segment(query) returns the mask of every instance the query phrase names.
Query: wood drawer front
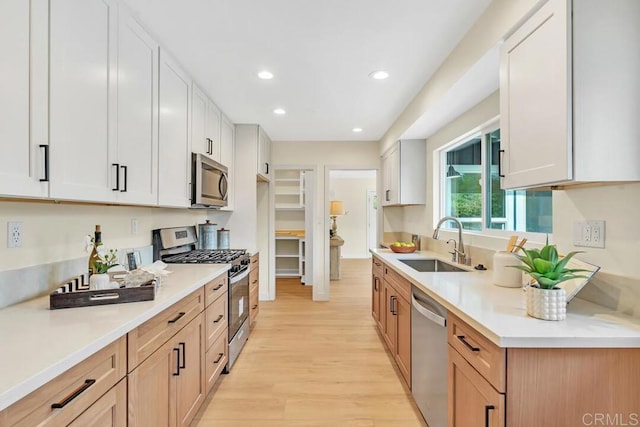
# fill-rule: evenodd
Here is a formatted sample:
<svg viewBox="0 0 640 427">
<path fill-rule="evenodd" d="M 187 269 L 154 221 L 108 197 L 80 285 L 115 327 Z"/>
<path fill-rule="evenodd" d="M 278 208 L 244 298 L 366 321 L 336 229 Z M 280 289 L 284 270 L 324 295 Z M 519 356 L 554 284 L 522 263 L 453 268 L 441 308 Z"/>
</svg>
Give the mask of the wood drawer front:
<svg viewBox="0 0 640 427">
<path fill-rule="evenodd" d="M 122 379 L 116 386 L 112 388 L 89 408 L 71 423 L 68 427 L 83 427 L 87 426 L 100 427 L 126 427 L 127 423 L 127 395 L 126 380 Z"/>
<path fill-rule="evenodd" d="M 249 277 L 249 286 L 256 286 L 256 288 L 259 284 L 259 269 L 255 268 L 257 269 L 254 269 L 250 270 Z"/>
<path fill-rule="evenodd" d="M 212 347 L 207 350 L 205 357 L 205 363 L 206 387 L 207 393 L 209 392 L 221 374 L 228 360 L 228 335 L 226 331 L 220 335 L 214 343 Z"/>
<path fill-rule="evenodd" d="M 148 357 L 200 313 L 204 308 L 204 295 L 203 288 L 201 288 L 184 298 L 147 321 L 132 331 L 128 333 L 128 371 L 131 372 L 144 360 Z"/>
<path fill-rule="evenodd" d="M 67 425 L 86 410 L 121 379 L 126 375 L 126 338 L 122 337 L 68 370 L 6 409 L 0 418 L 2 425 L 27 427 L 36 426 L 52 426 Z M 63 404 L 69 402 L 61 408 L 53 409 L 52 404 Z M 72 396 L 79 391 L 75 398 Z"/>
<path fill-rule="evenodd" d="M 249 294 L 250 298 L 249 304 L 249 308 L 250 326 L 254 321 L 258 314 L 259 310 L 259 301 L 258 286 L 256 285 L 252 287 L 251 286 Z"/>
<path fill-rule="evenodd" d="M 411 301 L 411 285 L 409 281 L 403 277 L 398 273 L 391 268 L 385 265 L 383 268 L 384 274 L 384 278 L 398 293 L 401 296 L 407 301 Z"/>
<path fill-rule="evenodd" d="M 372 274 L 378 277 L 383 277 L 383 269 L 384 265 L 382 261 L 374 257 L 372 259 Z"/>
<path fill-rule="evenodd" d="M 505 349 L 499 347 L 467 324 L 450 313 L 449 312 L 448 325 L 448 342 L 453 347 L 489 382 L 500 392 L 505 392 L 506 374 L 506 353 Z"/>
<path fill-rule="evenodd" d="M 225 273 L 217 277 L 210 282 L 205 285 L 205 306 L 209 306 L 211 304 L 220 297 L 223 293 L 227 292 L 228 288 L 228 276 L 226 271 Z"/>
<path fill-rule="evenodd" d="M 227 293 L 225 293 L 206 309 L 205 313 L 206 331 L 206 348 L 208 349 L 215 341 L 222 331 L 228 329 L 228 304 Z"/>
<path fill-rule="evenodd" d="M 259 265 L 259 253 L 257 253 L 250 257 L 250 270 L 252 270 L 256 269 Z"/>
</svg>

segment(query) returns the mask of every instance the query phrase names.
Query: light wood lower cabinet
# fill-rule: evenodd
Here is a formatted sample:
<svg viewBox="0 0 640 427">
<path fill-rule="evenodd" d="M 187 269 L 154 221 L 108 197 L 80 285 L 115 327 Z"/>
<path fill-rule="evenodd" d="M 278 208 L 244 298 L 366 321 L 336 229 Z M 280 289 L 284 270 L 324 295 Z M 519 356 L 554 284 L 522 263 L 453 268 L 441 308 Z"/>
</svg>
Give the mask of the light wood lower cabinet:
<svg viewBox="0 0 640 427">
<path fill-rule="evenodd" d="M 448 425 L 464 427 L 484 427 L 488 426 L 495 427 L 505 427 L 505 396 L 494 389 L 453 347 L 449 346 L 448 383 Z"/>
<path fill-rule="evenodd" d="M 228 332 L 225 330 L 207 351 L 205 357 L 205 363 L 206 387 L 207 393 L 212 389 L 215 383 L 222 373 L 222 372 L 228 361 Z"/>
<path fill-rule="evenodd" d="M 252 255 L 250 262 L 249 289 L 249 315 L 250 327 L 254 326 L 257 316 L 259 312 L 259 253 Z"/>
<path fill-rule="evenodd" d="M 205 397 L 204 348 L 204 330 L 203 317 L 201 313 L 170 340 L 161 347 L 129 374 L 128 422 L 130 426 L 187 426 L 195 415 Z"/>
<path fill-rule="evenodd" d="M 372 316 L 374 319 L 378 328 L 381 330 L 383 329 L 381 319 L 381 300 L 383 275 L 382 274 L 382 262 L 374 258 L 373 257 L 372 264 Z"/>
<path fill-rule="evenodd" d="M 384 265 L 384 280 L 378 280 L 378 289 L 380 289 L 379 302 L 379 326 L 385 342 L 392 354 L 401 374 L 409 387 L 411 387 L 411 306 L 407 298 L 411 288 L 410 283 Z M 374 278 L 374 305 L 375 303 L 375 290 L 376 282 Z"/>
<path fill-rule="evenodd" d="M 38 426 L 67 426 L 84 413 L 90 410 L 100 412 L 97 408 L 91 409 L 92 405 L 97 404 L 101 397 L 107 392 L 126 375 L 126 339 L 123 337 L 104 348 L 12 405 L 0 413 L 0 425 L 25 427 Z M 127 423 L 116 422 L 121 418 L 115 415 L 125 411 L 125 406 L 116 407 L 117 401 L 109 405 L 113 407 L 112 414 L 115 425 L 123 426 Z M 104 401 L 98 405 L 105 405 Z"/>
<path fill-rule="evenodd" d="M 126 379 L 122 379 L 116 386 L 111 389 L 68 426 L 71 427 L 84 427 L 88 426 L 97 427 L 125 427 L 127 424 L 127 388 Z"/>
</svg>

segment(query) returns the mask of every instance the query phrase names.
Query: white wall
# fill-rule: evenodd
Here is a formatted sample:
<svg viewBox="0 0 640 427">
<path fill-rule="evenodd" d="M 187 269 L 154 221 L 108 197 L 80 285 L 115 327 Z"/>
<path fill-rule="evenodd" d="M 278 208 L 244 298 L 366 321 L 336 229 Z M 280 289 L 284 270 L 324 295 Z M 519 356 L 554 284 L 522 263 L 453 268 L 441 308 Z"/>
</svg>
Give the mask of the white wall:
<svg viewBox="0 0 640 427">
<path fill-rule="evenodd" d="M 337 217 L 338 235 L 344 240 L 344 244 L 341 248 L 341 254 L 343 258 L 366 258 L 370 256 L 367 245 L 367 191 L 376 191 L 377 177 L 375 171 L 330 171 L 330 199 L 343 201 L 347 215 Z"/>
<path fill-rule="evenodd" d="M 103 241 L 107 247 L 121 249 L 151 245 L 151 230 L 158 228 L 188 225 L 195 225 L 209 218 L 220 226 L 225 225 L 230 213 L 201 210 L 116 206 L 106 206 L 71 204 L 56 204 L 52 202 L 26 202 L 0 201 L 0 271 L 11 270 L 36 265 L 61 261 L 85 256 L 83 241 L 85 236 L 93 233 L 96 224 L 102 225 Z M 5 224 L 9 221 L 21 221 L 23 225 L 23 247 L 7 249 L 7 228 Z M 138 234 L 131 234 L 131 222 L 134 218 L 138 220 Z"/>
<path fill-rule="evenodd" d="M 297 165 L 314 167 L 316 171 L 314 195 L 315 199 L 314 210 L 316 221 L 314 228 L 314 248 L 313 265 L 318 267 L 314 268 L 313 289 L 313 300 L 329 300 L 328 253 L 328 232 L 329 228 L 328 213 L 329 200 L 325 200 L 325 190 L 326 170 L 331 168 L 356 169 L 379 169 L 379 143 L 372 141 L 367 142 L 361 141 L 303 142 L 283 141 L 272 143 L 271 159 L 274 167 L 283 166 L 292 166 Z"/>
</svg>

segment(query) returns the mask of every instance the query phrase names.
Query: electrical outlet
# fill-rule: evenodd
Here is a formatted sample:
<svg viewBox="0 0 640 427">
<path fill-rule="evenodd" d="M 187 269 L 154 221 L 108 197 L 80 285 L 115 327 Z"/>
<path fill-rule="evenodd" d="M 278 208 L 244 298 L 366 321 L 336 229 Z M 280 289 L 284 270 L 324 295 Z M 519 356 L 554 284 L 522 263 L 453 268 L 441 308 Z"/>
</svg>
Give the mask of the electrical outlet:
<svg viewBox="0 0 640 427">
<path fill-rule="evenodd" d="M 138 234 L 139 226 L 138 219 L 134 218 L 132 219 L 131 220 L 131 234 L 136 235 L 134 234 Z"/>
<path fill-rule="evenodd" d="M 605 248 L 605 220 L 586 220 L 584 221 L 576 221 L 574 224 L 574 246 L 586 247 Z"/>
<path fill-rule="evenodd" d="M 9 248 L 22 247 L 22 222 L 7 222 L 7 247 Z"/>
</svg>

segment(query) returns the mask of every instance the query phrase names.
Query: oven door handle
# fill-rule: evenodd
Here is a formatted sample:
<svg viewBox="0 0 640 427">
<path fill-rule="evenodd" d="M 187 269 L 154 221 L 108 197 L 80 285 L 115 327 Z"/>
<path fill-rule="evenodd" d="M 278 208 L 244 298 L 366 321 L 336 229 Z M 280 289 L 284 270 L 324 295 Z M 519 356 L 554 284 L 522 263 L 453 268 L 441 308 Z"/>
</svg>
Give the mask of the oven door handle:
<svg viewBox="0 0 640 427">
<path fill-rule="evenodd" d="M 242 280 L 248 276 L 249 274 L 249 270 L 248 268 L 244 268 L 246 269 L 240 274 L 230 279 L 230 285 L 232 285 Z"/>
</svg>

